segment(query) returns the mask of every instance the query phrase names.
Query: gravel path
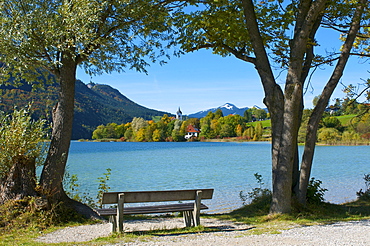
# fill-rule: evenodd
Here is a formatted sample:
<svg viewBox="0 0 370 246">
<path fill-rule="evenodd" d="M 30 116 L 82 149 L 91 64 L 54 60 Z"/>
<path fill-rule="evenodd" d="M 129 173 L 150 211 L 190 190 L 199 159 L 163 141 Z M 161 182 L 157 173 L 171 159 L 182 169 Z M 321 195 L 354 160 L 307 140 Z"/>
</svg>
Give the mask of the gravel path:
<svg viewBox="0 0 370 246">
<path fill-rule="evenodd" d="M 284 230 L 279 234 L 246 235 L 251 228 L 247 225 L 213 219 L 201 219 L 201 223 L 206 227 L 216 227 L 221 230 L 217 232 L 174 235 L 153 236 L 151 240 L 145 242 L 137 240 L 136 242 L 114 244 L 116 246 L 121 245 L 134 246 L 138 245 L 147 246 L 157 246 L 164 245 L 168 246 L 187 245 L 197 246 L 218 245 L 223 245 L 227 246 L 234 245 L 264 245 L 268 246 L 293 245 L 317 245 L 340 246 L 349 245 L 353 246 L 362 245 L 370 245 L 370 220 L 347 222 L 343 222 L 327 225 L 319 225 L 303 227 L 296 227 L 288 230 Z M 65 228 L 42 236 L 36 240 L 47 243 L 88 241 L 94 238 L 109 235 L 111 228 L 111 224 L 99 224 L 95 225 L 91 225 Z M 183 227 L 182 219 L 178 218 L 156 218 L 156 219 L 132 221 L 125 223 L 125 231 L 137 231 L 157 229 L 167 229 Z"/>
</svg>

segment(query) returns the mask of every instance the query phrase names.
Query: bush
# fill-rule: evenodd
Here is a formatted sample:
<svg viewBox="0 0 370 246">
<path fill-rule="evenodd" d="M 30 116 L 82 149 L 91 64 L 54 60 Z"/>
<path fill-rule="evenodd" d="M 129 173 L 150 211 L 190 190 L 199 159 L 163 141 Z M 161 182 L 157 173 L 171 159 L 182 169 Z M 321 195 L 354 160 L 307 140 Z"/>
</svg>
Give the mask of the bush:
<svg viewBox="0 0 370 246">
<path fill-rule="evenodd" d="M 263 185 L 265 185 L 263 181 L 262 175 L 258 174 L 260 173 L 255 173 L 254 176 L 257 181 L 257 183 L 259 186 L 260 187 L 253 188 L 252 191 L 251 191 L 246 194 L 245 195 L 243 191 L 240 191 L 239 196 L 243 202 L 244 205 L 249 204 L 255 203 L 259 202 L 263 200 L 270 200 L 271 198 L 272 192 Z"/>
<path fill-rule="evenodd" d="M 361 138 L 368 140 L 370 140 L 370 133 L 364 133 L 366 134 L 363 134 L 362 133 Z"/>
<path fill-rule="evenodd" d="M 327 117 L 323 119 L 323 123 L 326 128 L 334 128 L 340 131 L 344 130 L 343 129 L 343 128 L 340 121 L 337 117 L 334 117 L 330 116 L 332 117 Z"/>
<path fill-rule="evenodd" d="M 333 128 L 321 128 L 318 132 L 318 140 L 327 144 L 333 144 L 340 140 L 341 139 L 341 135 L 340 133 L 337 129 Z"/>
<path fill-rule="evenodd" d="M 342 142 L 346 143 L 347 144 L 351 144 L 355 143 L 360 140 L 360 137 L 358 133 L 351 131 L 344 131 L 342 135 Z"/>
<path fill-rule="evenodd" d="M 366 190 L 364 191 L 362 191 L 362 189 L 358 192 L 356 192 L 358 199 L 363 200 L 370 201 L 370 174 L 364 174 L 364 178 L 363 178 L 365 181 Z"/>
<path fill-rule="evenodd" d="M 33 121 L 30 115 L 30 106 L 20 110 L 15 109 L 13 113 L 8 115 L 0 114 L 0 179 L 7 175 L 11 167 L 13 166 L 15 157 L 22 156 L 26 159 L 36 159 L 36 164 L 41 165 L 46 152 L 46 144 L 42 143 L 46 136 L 47 129 L 45 120 L 41 120 Z"/>
<path fill-rule="evenodd" d="M 324 196 L 324 195 L 327 190 L 327 189 L 321 187 L 323 181 L 317 180 L 313 177 L 312 177 L 308 185 L 306 199 L 307 197 L 307 203 L 312 204 L 319 204 L 325 201 Z"/>
<path fill-rule="evenodd" d="M 66 194 L 72 199 L 83 203 L 87 205 L 92 208 L 102 208 L 101 204 L 102 200 L 103 193 L 107 192 L 111 189 L 108 185 L 108 181 L 110 180 L 111 171 L 110 167 L 106 169 L 107 173 L 103 173 L 104 177 L 98 177 L 98 182 L 99 182 L 97 195 L 95 200 L 89 193 L 85 192 L 81 193 L 79 189 L 80 186 L 78 180 L 78 176 L 75 174 L 70 175 L 68 171 L 67 169 L 63 180 L 63 184 Z"/>
</svg>

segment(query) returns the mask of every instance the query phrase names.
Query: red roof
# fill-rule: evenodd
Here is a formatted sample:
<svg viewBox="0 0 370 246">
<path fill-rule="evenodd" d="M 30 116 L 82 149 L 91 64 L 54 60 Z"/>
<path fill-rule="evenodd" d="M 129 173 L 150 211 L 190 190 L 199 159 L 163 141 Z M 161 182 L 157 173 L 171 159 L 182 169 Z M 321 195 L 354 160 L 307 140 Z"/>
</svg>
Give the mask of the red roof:
<svg viewBox="0 0 370 246">
<path fill-rule="evenodd" d="M 188 125 L 187 128 L 187 130 L 185 131 L 190 132 L 200 132 L 199 129 L 196 128 L 192 125 Z"/>
</svg>

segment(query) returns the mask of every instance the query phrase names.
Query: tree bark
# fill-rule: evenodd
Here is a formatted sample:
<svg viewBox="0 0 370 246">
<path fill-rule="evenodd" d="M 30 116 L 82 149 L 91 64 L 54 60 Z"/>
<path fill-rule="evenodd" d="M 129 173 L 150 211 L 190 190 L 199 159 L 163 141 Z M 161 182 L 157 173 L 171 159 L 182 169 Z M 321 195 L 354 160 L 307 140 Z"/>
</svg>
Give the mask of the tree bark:
<svg viewBox="0 0 370 246">
<path fill-rule="evenodd" d="M 62 183 L 68 156 L 72 131 L 74 107 L 75 82 L 77 65 L 73 59 L 72 54 L 68 53 L 64 53 L 61 61 L 62 65 L 57 73 L 59 80 L 60 87 L 59 94 L 59 99 L 57 104 L 53 110 L 53 126 L 51 140 L 47 157 L 45 161 L 40 180 L 41 186 L 44 193 L 53 201 L 58 201 L 67 199 Z"/>
<path fill-rule="evenodd" d="M 264 103 L 267 106 L 271 116 L 272 138 L 272 177 L 273 191 L 272 202 L 270 212 L 273 213 L 277 213 L 289 211 L 290 205 L 290 194 L 287 202 L 287 195 L 285 192 L 284 187 L 281 186 L 285 181 L 281 174 L 279 164 L 282 157 L 280 153 L 281 153 L 283 127 L 284 97 L 281 87 L 276 82 L 271 67 L 258 26 L 257 19 L 255 14 L 253 1 L 249 0 L 242 0 L 245 21 L 248 32 L 249 32 L 254 52 L 256 57 L 255 62 L 256 69 L 261 79 L 265 94 Z"/>
<path fill-rule="evenodd" d="M 305 54 L 305 59 L 303 67 L 301 77 L 301 81 L 303 87 L 309 74 L 309 72 L 311 68 L 313 59 L 314 59 L 314 46 L 312 45 L 307 45 L 306 51 Z M 293 192 L 293 197 L 298 197 L 299 195 L 299 188 L 300 174 L 298 146 L 297 145 L 296 152 L 296 156 L 294 161 L 293 172 L 293 188 L 292 186 Z M 323 14 L 319 14 L 319 18 L 317 18 L 314 25 L 308 38 L 311 43 L 314 43 L 316 34 L 321 24 Z M 301 126 L 304 107 L 303 96 L 302 98 L 299 119 L 299 126 Z"/>
<path fill-rule="evenodd" d="M 361 0 L 357 8 L 353 17 L 351 26 L 344 44 L 338 61 L 330 79 L 324 89 L 310 117 L 307 127 L 307 132 L 304 153 L 302 159 L 298 192 L 298 202 L 305 205 L 306 203 L 307 190 L 311 173 L 313 159 L 316 141 L 318 126 L 327 104 L 342 75 L 347 62 L 349 58 L 352 47 L 360 27 L 360 23 L 365 6 L 367 2 L 366 0 Z"/>
<path fill-rule="evenodd" d="M 17 156 L 13 158 L 13 165 L 10 170 L 8 174 L 0 183 L 0 204 L 2 204 L 8 200 L 17 200 L 22 199 L 28 196 L 37 196 L 37 192 L 35 190 L 36 186 L 36 182 L 35 159 L 28 159 L 23 156 Z"/>
<path fill-rule="evenodd" d="M 92 209 L 85 205 L 69 198 L 66 194 L 63 187 L 63 180 L 69 151 L 72 132 L 74 108 L 75 84 L 77 63 L 71 53 L 65 52 L 62 57 L 60 69 L 56 73 L 56 75 L 59 79 L 60 89 L 58 102 L 53 111 L 53 125 L 51 141 L 48 152 L 40 178 L 40 182 L 43 194 L 47 197 L 50 203 L 54 204 L 61 202 L 88 218 L 100 218 Z"/>
</svg>

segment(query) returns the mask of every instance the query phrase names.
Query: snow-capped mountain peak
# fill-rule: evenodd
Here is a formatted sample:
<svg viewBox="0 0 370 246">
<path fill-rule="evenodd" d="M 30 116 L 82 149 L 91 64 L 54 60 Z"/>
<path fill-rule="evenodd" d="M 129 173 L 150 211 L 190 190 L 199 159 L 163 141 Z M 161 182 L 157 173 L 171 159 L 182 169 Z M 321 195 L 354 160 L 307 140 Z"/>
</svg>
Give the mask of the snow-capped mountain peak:
<svg viewBox="0 0 370 246">
<path fill-rule="evenodd" d="M 244 112 L 249 108 L 247 107 L 243 108 L 239 108 L 236 106 L 230 103 L 225 103 L 225 104 L 219 107 L 201 111 L 198 112 L 193 114 L 191 114 L 187 115 L 191 118 L 202 118 L 204 117 L 211 111 L 215 113 L 220 108 L 224 116 L 231 115 L 231 114 L 235 115 L 237 114 L 243 116 Z"/>
<path fill-rule="evenodd" d="M 205 117 L 208 113 L 208 112 L 212 111 L 214 113 L 218 110 L 220 109 L 222 112 L 224 116 L 231 115 L 239 115 L 244 116 L 244 112 L 249 109 L 248 107 L 240 108 L 239 108 L 233 104 L 229 103 L 225 103 L 225 104 L 216 108 L 212 108 L 207 110 L 200 111 L 196 113 L 190 114 L 187 116 L 190 118 L 201 118 Z M 254 105 L 254 108 L 263 109 L 267 112 L 267 108 L 263 108 L 259 107 L 256 105 Z"/>
<path fill-rule="evenodd" d="M 218 108 L 225 108 L 229 110 L 234 110 L 232 109 L 236 108 L 236 106 L 230 103 L 227 103 L 222 106 Z"/>
</svg>

